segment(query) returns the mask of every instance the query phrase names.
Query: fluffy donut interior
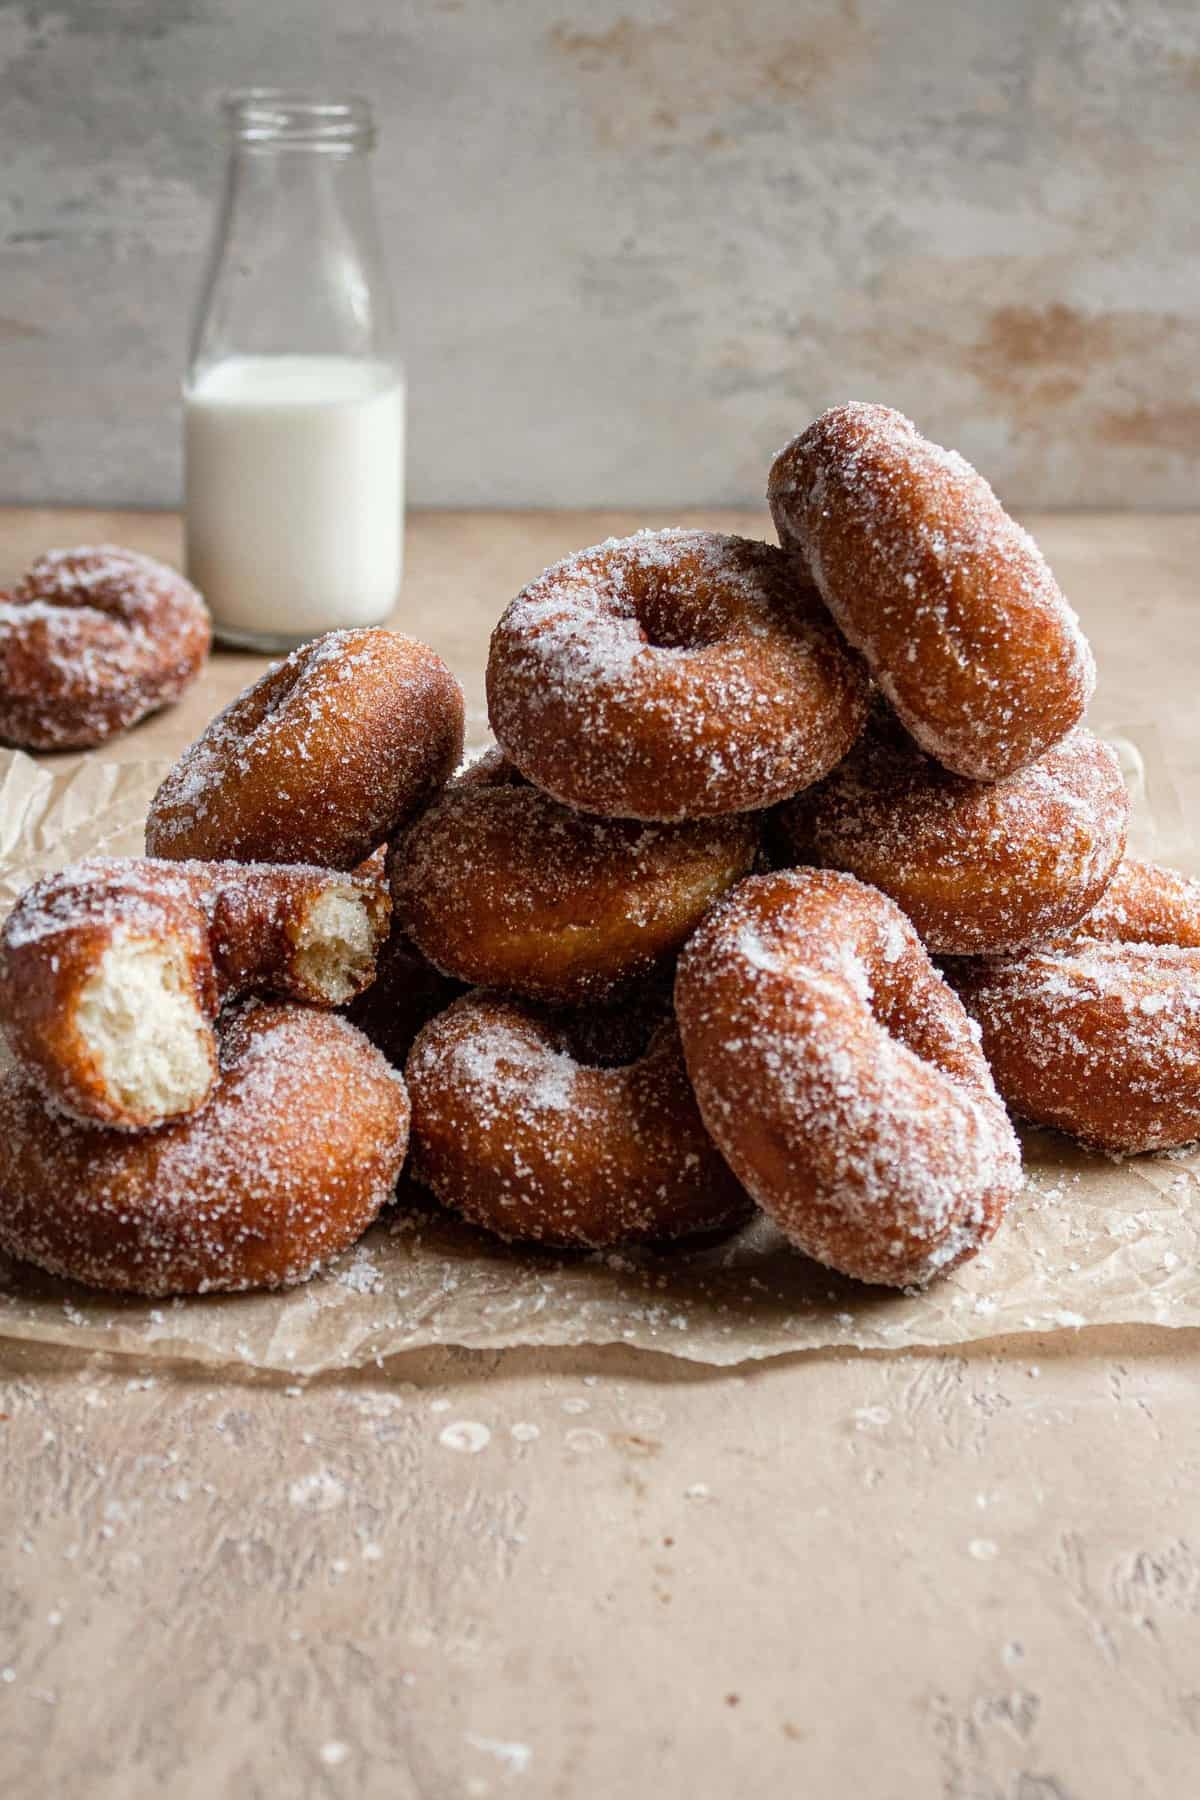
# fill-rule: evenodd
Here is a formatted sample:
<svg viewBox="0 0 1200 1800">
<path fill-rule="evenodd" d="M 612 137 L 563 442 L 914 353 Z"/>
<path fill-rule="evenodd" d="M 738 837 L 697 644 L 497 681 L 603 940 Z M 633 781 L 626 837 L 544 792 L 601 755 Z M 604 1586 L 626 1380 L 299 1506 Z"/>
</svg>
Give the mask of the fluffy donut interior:
<svg viewBox="0 0 1200 1800">
<path fill-rule="evenodd" d="M 81 990 L 75 1013 L 76 1027 L 97 1075 L 121 1107 L 148 1124 L 195 1110 L 206 1099 L 213 1079 L 214 1056 L 211 1026 L 195 996 L 183 956 L 173 943 L 125 936 L 107 946 L 95 972 Z"/>
<path fill-rule="evenodd" d="M 295 929 L 295 967 L 300 980 L 334 1006 L 350 1000 L 367 986 L 373 977 L 380 935 L 363 894 L 348 887 L 330 888 L 313 898 L 307 905 Z"/>
</svg>

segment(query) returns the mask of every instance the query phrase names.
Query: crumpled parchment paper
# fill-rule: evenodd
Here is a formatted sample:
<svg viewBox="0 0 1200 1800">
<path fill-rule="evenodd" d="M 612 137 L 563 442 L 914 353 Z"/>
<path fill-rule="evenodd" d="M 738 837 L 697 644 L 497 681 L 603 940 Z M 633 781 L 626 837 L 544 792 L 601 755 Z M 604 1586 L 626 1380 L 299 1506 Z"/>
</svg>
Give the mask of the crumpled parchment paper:
<svg viewBox="0 0 1200 1800">
<path fill-rule="evenodd" d="M 0 1259 L 0 1335 L 86 1348 L 307 1374 L 362 1364 L 430 1345 L 476 1348 L 624 1343 L 718 1366 L 825 1346 L 897 1349 L 1104 1323 L 1200 1324 L 1200 1149 L 1115 1162 L 1084 1152 L 1062 1136 L 1026 1131 L 1027 1189 L 987 1253 L 920 1295 L 864 1288 L 808 1262 L 762 1220 L 735 1238 L 663 1255 L 642 1251 L 574 1258 L 510 1250 L 452 1219 L 412 1186 L 363 1241 L 311 1284 L 286 1293 L 150 1302 L 113 1299 Z M 40 766 L 19 753 L 0 753 L 0 914 L 35 875 L 85 854 L 139 852 L 144 811 L 166 765 L 81 762 Z M 1164 727 L 1114 722 L 1105 734 L 1118 743 L 1135 804 L 1131 848 L 1197 868 L 1186 804 L 1163 753 Z"/>
</svg>

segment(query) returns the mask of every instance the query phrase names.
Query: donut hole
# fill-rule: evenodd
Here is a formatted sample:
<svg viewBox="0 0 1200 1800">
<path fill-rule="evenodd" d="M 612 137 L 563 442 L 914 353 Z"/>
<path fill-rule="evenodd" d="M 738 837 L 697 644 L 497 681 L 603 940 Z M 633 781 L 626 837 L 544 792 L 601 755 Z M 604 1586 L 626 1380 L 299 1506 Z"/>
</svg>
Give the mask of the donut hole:
<svg viewBox="0 0 1200 1800">
<path fill-rule="evenodd" d="M 196 997 L 182 949 L 169 942 L 125 937 L 117 939 L 106 948 L 93 975 L 81 989 L 75 1015 L 76 1028 L 97 1076 L 121 1109 L 146 1126 L 196 1110 L 208 1096 L 214 1075 L 214 1054 L 211 1027 Z"/>
<path fill-rule="evenodd" d="M 872 992 L 871 1011 L 876 1024 L 892 1039 L 901 1044 L 922 1061 L 940 1067 L 944 1064 L 943 1034 L 929 1017 L 925 992 L 911 989 L 906 992 L 896 985 L 878 989 Z"/>
<path fill-rule="evenodd" d="M 551 1034 L 556 1049 L 581 1067 L 601 1070 L 623 1068 L 637 1062 L 644 1055 L 657 1028 L 668 1014 L 668 1004 L 665 995 L 658 1004 L 650 999 L 629 1007 L 606 1009 L 586 1009 L 550 1017 Z"/>
<path fill-rule="evenodd" d="M 933 1001 L 928 976 L 917 976 L 911 967 L 898 971 L 891 965 L 874 969 L 870 1005 L 873 1018 L 883 1032 L 921 1062 L 953 1079 L 971 1081 L 975 1060 L 974 1040 L 968 1035 L 957 1035 L 947 1030 L 945 1011 Z"/>
<path fill-rule="evenodd" d="M 307 906 L 295 931 L 295 967 L 301 982 L 331 1005 L 347 1003 L 368 986 L 373 977 L 379 937 L 365 898 L 351 889 L 332 888 L 319 894 Z"/>
<path fill-rule="evenodd" d="M 716 645 L 728 635 L 728 620 L 724 610 L 712 596 L 704 596 L 686 579 L 670 578 L 656 571 L 654 579 L 644 584 L 634 596 L 634 615 L 647 647 L 668 650 L 696 650 Z"/>
</svg>

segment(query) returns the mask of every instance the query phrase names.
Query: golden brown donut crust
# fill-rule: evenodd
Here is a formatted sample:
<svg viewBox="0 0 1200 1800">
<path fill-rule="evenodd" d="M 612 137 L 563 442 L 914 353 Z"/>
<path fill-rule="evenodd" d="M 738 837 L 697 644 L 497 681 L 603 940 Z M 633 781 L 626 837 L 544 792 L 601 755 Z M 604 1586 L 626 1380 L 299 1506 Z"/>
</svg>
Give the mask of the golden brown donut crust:
<svg viewBox="0 0 1200 1800">
<path fill-rule="evenodd" d="M 1079 928 L 1079 934 L 1098 940 L 1200 949 L 1200 880 L 1153 862 L 1130 857 L 1123 861 L 1105 891 Z"/>
<path fill-rule="evenodd" d="M 793 560 L 771 545 L 697 530 L 645 532 L 583 550 L 545 571 L 511 603 L 493 633 L 486 679 L 491 725 L 506 755 L 528 779 L 568 806 L 606 816 L 652 820 L 698 819 L 763 808 L 823 776 L 850 747 L 865 720 L 866 681 L 813 592 L 799 582 Z"/>
<path fill-rule="evenodd" d="M 983 1045 L 1000 1090 L 1014 1111 L 1031 1122 L 1058 1129 L 1105 1153 L 1134 1153 L 1178 1147 L 1200 1137 L 1200 883 L 1158 866 L 1130 859 L 1121 867 L 1103 898 L 1075 933 L 1020 957 L 950 963 L 946 971 L 981 1028 Z"/>
<path fill-rule="evenodd" d="M 968 956 L 1018 952 L 1076 925 L 1100 897 L 1123 856 L 1130 804 L 1116 754 L 1081 728 L 1022 770 L 995 783 L 978 783 L 950 773 L 923 752 L 880 703 L 863 738 L 827 780 L 778 808 L 771 825 L 783 860 L 842 869 L 888 893 L 909 916 L 930 953 Z"/>
<path fill-rule="evenodd" d="M 0 1079 L 0 1250 L 61 1276 L 105 1289 L 155 1296 L 279 1287 L 301 1282 L 360 1237 L 393 1192 L 407 1147 L 409 1107 L 402 1079 L 364 1037 L 339 1017 L 300 1006 L 252 1003 L 222 1025 L 220 1083 L 202 1112 L 154 1132 L 133 1134 L 84 1126 L 46 1110 L 31 1082 L 15 1071 Z"/>
<path fill-rule="evenodd" d="M 447 1206 L 499 1237 L 562 1247 L 599 1249 L 636 1241 L 664 1240 L 734 1227 L 750 1215 L 750 1203 L 704 1131 L 689 1085 L 674 1021 L 664 1016 L 648 1037 L 645 1020 L 552 1014 L 525 1003 L 477 992 L 456 1002 L 423 1029 L 407 1059 L 406 1074 L 413 1105 L 413 1173 Z"/>
<path fill-rule="evenodd" d="M 36 560 L 11 594 L 0 596 L 0 740 L 32 750 L 82 749 L 99 745 L 154 711 L 176 701 L 204 664 L 211 641 L 210 621 L 201 596 L 176 570 L 143 555 L 110 544 L 51 551 Z"/>
<path fill-rule="evenodd" d="M 467 771 L 393 846 L 391 866 L 396 923 L 437 967 L 462 982 L 497 988 L 548 1002 L 574 1004 L 603 998 L 658 968 L 680 947 L 712 901 L 750 870 L 760 841 L 757 815 L 669 824 L 603 818 L 574 812 L 531 785 L 496 750 Z"/>
<path fill-rule="evenodd" d="M 863 653 L 880 687 L 909 731 L 929 754 L 957 774 L 981 780 L 1000 779 L 1033 761 L 1081 720 L 1094 686 L 1094 662 L 1076 620 L 1032 538 L 1005 513 L 986 481 L 962 458 L 921 437 L 909 419 L 889 408 L 853 402 L 826 412 L 779 453 L 769 474 L 768 499 L 782 545 L 800 552 L 827 605 L 850 642 Z"/>
<path fill-rule="evenodd" d="M 715 907 L 679 959 L 674 998 L 687 1064 L 705 1124 L 730 1165 L 759 1205 L 804 1253 L 857 1279 L 897 1286 L 928 1282 L 977 1252 L 994 1233 L 1022 1178 L 1017 1144 L 964 1009 L 933 968 L 910 922 L 885 895 L 838 871 L 797 870 L 750 878 Z"/>
<path fill-rule="evenodd" d="M 210 1087 L 216 1081 L 218 1048 L 212 1026 L 221 1007 L 243 994 L 268 993 L 324 1006 L 346 1001 L 342 980 L 362 989 L 374 978 L 375 952 L 387 936 L 391 903 L 381 883 L 306 867 L 95 858 L 60 870 L 24 890 L 0 932 L 0 1023 L 14 1058 L 46 1099 L 76 1118 L 128 1129 L 157 1125 L 168 1115 L 143 1113 L 122 1097 L 81 1030 L 81 1008 L 109 950 L 143 943 L 169 956 L 181 989 L 190 997 L 203 1029 Z M 331 897 L 359 902 L 372 940 L 360 957 L 341 962 L 334 978 L 309 953 L 314 908 Z"/>
<path fill-rule="evenodd" d="M 461 687 L 440 657 L 430 647 L 395 632 L 368 629 L 331 632 L 298 649 L 249 687 L 216 717 L 163 781 L 148 812 L 146 848 L 153 856 L 307 863 L 350 870 L 435 795 L 461 758 L 464 714 Z"/>
</svg>

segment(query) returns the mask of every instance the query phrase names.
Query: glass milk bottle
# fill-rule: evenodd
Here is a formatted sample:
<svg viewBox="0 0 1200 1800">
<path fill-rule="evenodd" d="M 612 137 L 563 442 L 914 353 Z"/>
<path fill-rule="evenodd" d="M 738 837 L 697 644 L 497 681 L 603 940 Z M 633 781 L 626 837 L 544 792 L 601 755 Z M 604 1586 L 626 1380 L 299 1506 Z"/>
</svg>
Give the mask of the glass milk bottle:
<svg viewBox="0 0 1200 1800">
<path fill-rule="evenodd" d="M 224 106 L 231 137 L 227 179 L 184 388 L 187 573 L 209 602 L 219 639 L 266 652 L 287 649 L 329 628 L 378 624 L 395 606 L 402 572 L 405 388 L 395 343 L 391 300 L 375 219 L 367 160 L 375 137 L 370 110 L 361 98 L 333 99 L 263 89 L 232 95 Z"/>
</svg>

